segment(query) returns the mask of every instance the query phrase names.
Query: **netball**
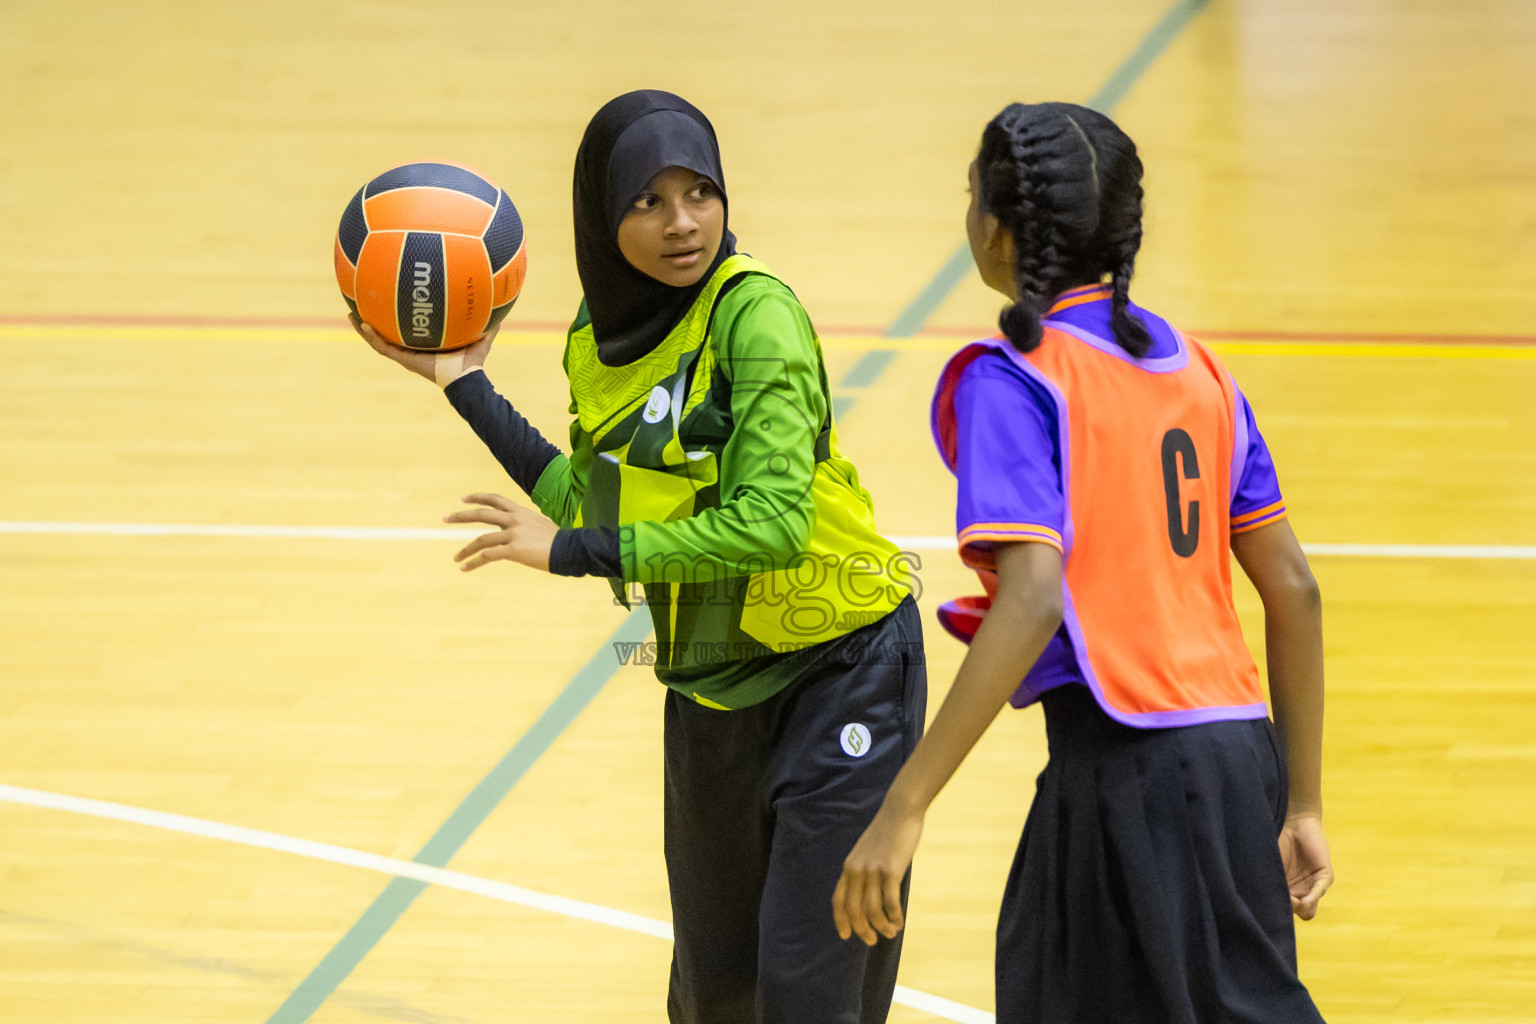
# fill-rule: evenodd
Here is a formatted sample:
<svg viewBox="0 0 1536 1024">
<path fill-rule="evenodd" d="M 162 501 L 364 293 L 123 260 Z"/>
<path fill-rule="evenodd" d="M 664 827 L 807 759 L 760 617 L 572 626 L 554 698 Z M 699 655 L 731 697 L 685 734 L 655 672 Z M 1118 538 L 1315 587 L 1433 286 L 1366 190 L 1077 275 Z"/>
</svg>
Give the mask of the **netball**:
<svg viewBox="0 0 1536 1024">
<path fill-rule="evenodd" d="M 353 196 L 342 216 L 333 247 L 336 278 L 350 309 L 391 343 L 413 350 L 450 350 L 464 347 L 498 324 L 512 307 L 522 287 L 527 265 L 522 221 L 508 194 L 478 173 L 456 164 L 424 161 L 396 167 L 372 179 Z"/>
</svg>

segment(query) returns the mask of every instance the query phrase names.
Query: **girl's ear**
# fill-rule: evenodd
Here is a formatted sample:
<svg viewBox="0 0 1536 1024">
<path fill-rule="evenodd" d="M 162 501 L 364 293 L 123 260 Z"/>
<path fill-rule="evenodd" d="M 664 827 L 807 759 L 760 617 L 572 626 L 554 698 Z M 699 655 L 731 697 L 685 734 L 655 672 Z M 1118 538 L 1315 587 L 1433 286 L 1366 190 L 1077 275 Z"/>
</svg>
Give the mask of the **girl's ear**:
<svg viewBox="0 0 1536 1024">
<path fill-rule="evenodd" d="M 1012 232 L 1005 228 L 997 216 L 984 212 L 980 215 L 981 245 L 978 255 L 978 269 L 985 284 L 1016 302 L 1018 297 L 1015 264 L 1017 252 Z"/>
</svg>

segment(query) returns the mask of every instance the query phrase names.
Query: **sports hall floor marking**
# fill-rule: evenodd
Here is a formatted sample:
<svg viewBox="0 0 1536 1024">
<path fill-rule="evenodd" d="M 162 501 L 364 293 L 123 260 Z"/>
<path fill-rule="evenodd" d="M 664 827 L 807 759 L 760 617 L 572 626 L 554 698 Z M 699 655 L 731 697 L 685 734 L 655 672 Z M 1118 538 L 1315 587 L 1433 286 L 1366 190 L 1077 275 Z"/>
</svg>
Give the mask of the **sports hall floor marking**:
<svg viewBox="0 0 1536 1024">
<path fill-rule="evenodd" d="M 195 524 L 106 522 L 0 521 L 0 535 L 118 536 L 123 537 L 199 537 L 249 539 L 396 541 L 463 540 L 484 532 L 479 528 L 432 527 L 428 528 L 230 524 Z M 1309 542 L 1301 544 L 1306 554 L 1325 557 L 1493 560 L 1536 560 L 1536 546 L 1319 543 Z M 955 548 L 955 539 L 945 535 L 888 535 L 888 539 L 906 551 L 945 551 Z"/>
<path fill-rule="evenodd" d="M 297 837 L 183 815 L 0 783 L 0 801 L 124 822 L 324 861 L 393 876 L 391 884 L 408 884 L 418 892 L 430 884 L 512 904 L 669 941 L 673 939 L 671 923 L 608 907 L 550 894 L 433 865 L 418 859 L 409 861 Z M 994 1014 L 904 986 L 898 986 L 895 1002 L 962 1024 L 993 1024 Z"/>
</svg>

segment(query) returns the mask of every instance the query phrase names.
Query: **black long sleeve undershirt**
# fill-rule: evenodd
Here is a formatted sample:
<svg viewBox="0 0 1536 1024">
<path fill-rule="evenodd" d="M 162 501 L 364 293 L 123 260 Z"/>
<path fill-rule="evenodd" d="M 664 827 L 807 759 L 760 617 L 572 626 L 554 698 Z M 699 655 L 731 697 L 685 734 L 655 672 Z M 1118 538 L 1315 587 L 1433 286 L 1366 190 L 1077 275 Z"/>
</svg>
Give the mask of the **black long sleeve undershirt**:
<svg viewBox="0 0 1536 1024">
<path fill-rule="evenodd" d="M 483 370 L 463 375 L 446 386 L 444 394 L 518 486 L 531 497 L 538 480 L 551 463 L 563 453 L 547 440 L 496 390 Z M 606 528 L 560 529 L 551 547 L 549 569 L 554 574 L 570 576 L 593 575 L 616 577 L 622 576 L 619 538 L 615 532 Z"/>
<path fill-rule="evenodd" d="M 616 532 L 606 527 L 560 529 L 552 545 L 549 564 L 551 573 L 569 576 L 591 575 L 618 578 L 622 577 L 620 541 Z"/>
<path fill-rule="evenodd" d="M 493 386 L 483 371 L 466 373 L 446 386 L 445 395 L 458 413 L 471 427 L 512 479 L 526 493 L 531 496 L 538 479 L 551 462 L 561 454 L 560 449 L 543 437 Z"/>
</svg>

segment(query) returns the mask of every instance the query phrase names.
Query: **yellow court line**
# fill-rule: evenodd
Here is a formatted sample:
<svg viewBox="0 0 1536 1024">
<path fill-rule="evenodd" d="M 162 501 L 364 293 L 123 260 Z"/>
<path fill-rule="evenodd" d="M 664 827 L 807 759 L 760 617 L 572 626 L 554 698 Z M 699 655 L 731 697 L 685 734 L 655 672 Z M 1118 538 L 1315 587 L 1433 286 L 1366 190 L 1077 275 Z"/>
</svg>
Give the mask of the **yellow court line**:
<svg viewBox="0 0 1536 1024">
<path fill-rule="evenodd" d="M 1373 342 L 1328 342 L 1223 341 L 1202 343 L 1219 355 L 1251 355 L 1301 357 L 1436 358 L 1487 360 L 1536 360 L 1536 346 Z M 962 338 L 929 336 L 903 339 L 874 337 L 832 335 L 821 338 L 824 349 L 834 351 L 839 349 L 955 352 L 969 342 Z"/>
<path fill-rule="evenodd" d="M 347 328 L 229 325 L 0 324 L 0 342 L 106 341 L 115 342 L 199 342 L 359 343 L 355 334 Z M 1457 344 L 1423 342 L 1238 341 L 1205 342 L 1218 355 L 1313 357 L 1412 358 L 1512 361 L 1536 360 L 1536 346 Z M 953 352 L 967 343 L 962 337 L 929 335 L 909 338 L 891 338 L 874 335 L 831 333 L 820 338 L 826 351 L 891 350 L 901 352 Z M 526 330 L 510 327 L 498 335 L 498 345 L 526 347 L 564 345 L 565 331 L 544 329 Z"/>
<path fill-rule="evenodd" d="M 1490 360 L 1536 360 L 1536 346 L 1457 345 L 1428 343 L 1354 342 L 1281 342 L 1265 341 L 1243 342 L 1222 341 L 1204 343 L 1218 355 L 1340 356 L 1384 358 L 1436 358 Z"/>
</svg>

